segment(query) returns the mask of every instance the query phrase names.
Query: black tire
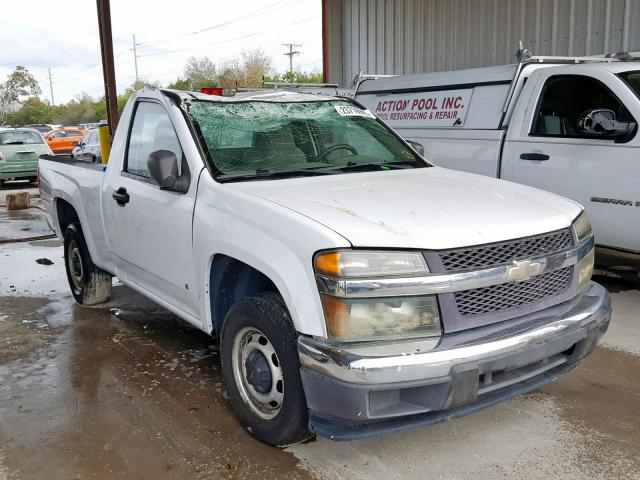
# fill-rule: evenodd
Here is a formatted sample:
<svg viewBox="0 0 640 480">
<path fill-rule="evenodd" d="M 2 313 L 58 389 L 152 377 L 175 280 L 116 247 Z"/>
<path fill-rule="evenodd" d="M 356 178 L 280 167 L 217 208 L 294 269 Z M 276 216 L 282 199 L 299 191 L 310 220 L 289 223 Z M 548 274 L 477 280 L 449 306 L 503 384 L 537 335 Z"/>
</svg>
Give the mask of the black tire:
<svg viewBox="0 0 640 480">
<path fill-rule="evenodd" d="M 73 295 L 77 303 L 85 305 L 93 305 L 107 302 L 111 294 L 112 284 L 112 275 L 97 267 L 93 262 L 89 252 L 79 223 L 72 223 L 66 229 L 64 235 L 64 253 L 66 274 Z"/>
<path fill-rule="evenodd" d="M 308 430 L 308 409 L 300 375 L 300 366 L 297 347 L 297 334 L 288 311 L 280 295 L 274 292 L 267 292 L 243 299 L 232 307 L 225 318 L 221 334 L 221 357 L 223 378 L 229 394 L 232 406 L 242 425 L 258 439 L 270 445 L 283 446 L 297 443 L 311 436 Z M 282 400 L 279 409 L 273 418 L 268 419 L 262 418 L 255 413 L 256 408 L 251 406 L 251 402 L 246 400 L 247 389 L 238 384 L 233 357 L 238 353 L 238 347 L 233 348 L 237 338 L 248 330 L 255 329 L 262 333 L 275 351 L 277 363 L 281 371 L 283 384 Z M 240 391 L 244 388 L 244 396 Z"/>
</svg>

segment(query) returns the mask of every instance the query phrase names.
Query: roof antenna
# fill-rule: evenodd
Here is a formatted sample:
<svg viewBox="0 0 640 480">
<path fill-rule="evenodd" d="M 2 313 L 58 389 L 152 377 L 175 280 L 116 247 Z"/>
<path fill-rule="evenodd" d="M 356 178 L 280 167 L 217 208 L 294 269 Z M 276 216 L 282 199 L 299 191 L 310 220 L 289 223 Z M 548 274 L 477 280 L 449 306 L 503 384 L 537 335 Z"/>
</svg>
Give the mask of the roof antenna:
<svg viewBox="0 0 640 480">
<path fill-rule="evenodd" d="M 523 49 L 523 44 L 521 40 L 519 42 L 519 47 L 515 54 L 515 56 L 519 63 L 521 63 L 525 62 L 531 58 L 532 57 L 532 53 L 528 50 L 524 48 Z"/>
</svg>

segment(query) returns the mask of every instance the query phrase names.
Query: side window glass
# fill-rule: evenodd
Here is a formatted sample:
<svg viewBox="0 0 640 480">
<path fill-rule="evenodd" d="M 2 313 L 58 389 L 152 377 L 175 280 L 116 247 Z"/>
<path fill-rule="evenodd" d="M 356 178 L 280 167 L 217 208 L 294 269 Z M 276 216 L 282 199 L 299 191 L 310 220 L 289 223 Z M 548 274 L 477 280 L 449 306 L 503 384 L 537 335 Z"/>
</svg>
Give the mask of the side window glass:
<svg viewBox="0 0 640 480">
<path fill-rule="evenodd" d="M 530 135 L 576 138 L 600 138 L 611 139 L 631 133 L 635 127 L 635 121 L 629 112 L 608 87 L 594 78 L 577 75 L 563 75 L 549 78 L 543 88 L 531 129 Z"/>
<path fill-rule="evenodd" d="M 149 178 L 149 173 L 147 165 L 147 159 L 150 154 L 158 150 L 167 150 L 173 152 L 178 160 L 178 165 L 181 165 L 182 150 L 168 114 L 162 106 L 153 102 L 140 101 L 137 106 L 130 133 L 125 171 L 132 174 Z"/>
</svg>

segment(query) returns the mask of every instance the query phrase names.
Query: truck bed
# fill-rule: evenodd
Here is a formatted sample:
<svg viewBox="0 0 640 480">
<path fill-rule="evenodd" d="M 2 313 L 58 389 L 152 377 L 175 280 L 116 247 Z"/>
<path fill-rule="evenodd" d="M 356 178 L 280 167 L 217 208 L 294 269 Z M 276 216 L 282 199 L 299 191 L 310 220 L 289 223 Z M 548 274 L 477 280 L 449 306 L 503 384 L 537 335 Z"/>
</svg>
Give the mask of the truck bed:
<svg viewBox="0 0 640 480">
<path fill-rule="evenodd" d="M 59 228 L 58 215 L 62 204 L 67 203 L 75 210 L 82 226 L 86 242 L 95 264 L 106 269 L 111 267 L 108 255 L 109 250 L 106 244 L 101 206 L 102 199 L 101 192 L 107 165 L 71 159 L 68 157 L 52 155 L 41 155 L 39 162 L 39 187 L 45 210 L 50 216 L 55 232 L 60 239 L 64 239 L 64 232 Z"/>
</svg>

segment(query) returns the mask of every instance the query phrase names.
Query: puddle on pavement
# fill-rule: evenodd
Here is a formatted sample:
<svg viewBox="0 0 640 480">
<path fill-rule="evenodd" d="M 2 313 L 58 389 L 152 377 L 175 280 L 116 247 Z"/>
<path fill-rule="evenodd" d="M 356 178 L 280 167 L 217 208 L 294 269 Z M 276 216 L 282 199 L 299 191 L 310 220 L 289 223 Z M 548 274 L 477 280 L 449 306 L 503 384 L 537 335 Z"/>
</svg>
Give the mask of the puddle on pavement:
<svg viewBox="0 0 640 480">
<path fill-rule="evenodd" d="M 0 297 L 0 342 L 4 343 L 0 352 L 0 437 L 4 458 L 0 465 L 18 478 L 40 479 L 67 478 L 307 478 L 307 473 L 297 468 L 297 461 L 291 454 L 262 444 L 245 432 L 232 414 L 222 382 L 217 346 L 211 338 L 125 287 L 116 287 L 113 301 L 103 307 L 83 307 L 75 305 L 69 295 L 56 295 L 51 298 Z"/>
<path fill-rule="evenodd" d="M 52 234 L 53 233 L 48 224 L 45 217 L 44 212 L 38 209 L 30 208 L 32 209 L 9 211 L 5 209 L 0 209 L 0 241 L 35 237 Z"/>
<path fill-rule="evenodd" d="M 62 246 L 58 240 L 44 240 L 26 243 L 14 243 L 0 245 L 0 296 L 14 295 L 39 296 L 68 293 Z M 51 261 L 50 265 L 38 264 L 36 260 L 45 258 Z"/>
</svg>

